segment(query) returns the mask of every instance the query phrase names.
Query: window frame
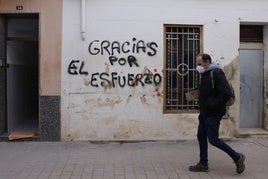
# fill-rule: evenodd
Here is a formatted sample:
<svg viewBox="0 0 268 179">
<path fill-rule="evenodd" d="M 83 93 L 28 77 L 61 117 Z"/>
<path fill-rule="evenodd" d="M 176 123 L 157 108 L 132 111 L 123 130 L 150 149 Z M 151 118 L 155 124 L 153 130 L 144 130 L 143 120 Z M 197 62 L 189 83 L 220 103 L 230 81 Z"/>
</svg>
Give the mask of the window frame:
<svg viewBox="0 0 268 179">
<path fill-rule="evenodd" d="M 164 114 L 168 114 L 187 113 L 197 113 L 200 111 L 197 109 L 167 109 L 166 103 L 167 101 L 166 94 L 167 96 L 167 87 L 166 83 L 167 79 L 166 72 L 165 72 L 167 68 L 167 49 L 166 36 L 167 28 L 199 28 L 199 53 L 203 53 L 203 25 L 190 25 L 172 24 L 164 24 L 163 27 L 163 46 L 164 50 L 163 57 L 163 82 L 164 80 L 163 87 L 163 112 Z"/>
<path fill-rule="evenodd" d="M 263 43 L 263 26 L 261 25 L 246 25 L 240 24 L 240 42 L 245 43 Z"/>
</svg>

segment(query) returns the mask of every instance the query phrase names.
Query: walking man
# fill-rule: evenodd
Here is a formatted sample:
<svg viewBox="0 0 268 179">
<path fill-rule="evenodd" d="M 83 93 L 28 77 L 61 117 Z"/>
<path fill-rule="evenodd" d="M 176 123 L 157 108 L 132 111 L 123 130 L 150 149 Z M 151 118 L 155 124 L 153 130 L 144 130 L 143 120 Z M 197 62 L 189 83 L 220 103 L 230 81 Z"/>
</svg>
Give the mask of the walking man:
<svg viewBox="0 0 268 179">
<path fill-rule="evenodd" d="M 226 79 L 225 75 L 223 71 L 218 64 L 212 62 L 210 55 L 206 54 L 199 54 L 196 58 L 196 70 L 200 73 L 201 77 L 200 79 L 199 94 L 200 113 L 198 117 L 199 121 L 197 137 L 199 143 L 200 155 L 200 160 L 196 165 L 188 167 L 191 172 L 209 172 L 208 161 L 208 141 L 214 146 L 220 149 L 229 155 L 233 159 L 236 166 L 236 172 L 240 174 L 245 170 L 245 155 L 241 153 L 238 153 L 235 151 L 223 141 L 219 137 L 219 130 L 220 124 L 222 117 L 226 112 L 226 108 L 225 104 L 231 96 L 231 90 Z"/>
</svg>

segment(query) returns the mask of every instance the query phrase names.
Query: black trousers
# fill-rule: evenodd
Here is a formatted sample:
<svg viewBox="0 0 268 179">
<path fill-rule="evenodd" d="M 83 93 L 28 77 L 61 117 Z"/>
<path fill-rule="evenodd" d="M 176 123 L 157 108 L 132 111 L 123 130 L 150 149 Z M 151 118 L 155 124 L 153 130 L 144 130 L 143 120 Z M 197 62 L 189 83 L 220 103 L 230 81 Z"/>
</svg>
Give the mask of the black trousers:
<svg viewBox="0 0 268 179">
<path fill-rule="evenodd" d="M 208 161 L 208 141 L 214 146 L 220 149 L 225 152 L 234 160 L 238 160 L 239 158 L 239 154 L 235 151 L 232 148 L 219 138 L 219 129 L 222 116 L 219 116 L 207 117 L 200 114 L 198 118 L 199 118 L 198 134 L 197 135 L 200 151 L 200 163 L 207 165 Z"/>
</svg>

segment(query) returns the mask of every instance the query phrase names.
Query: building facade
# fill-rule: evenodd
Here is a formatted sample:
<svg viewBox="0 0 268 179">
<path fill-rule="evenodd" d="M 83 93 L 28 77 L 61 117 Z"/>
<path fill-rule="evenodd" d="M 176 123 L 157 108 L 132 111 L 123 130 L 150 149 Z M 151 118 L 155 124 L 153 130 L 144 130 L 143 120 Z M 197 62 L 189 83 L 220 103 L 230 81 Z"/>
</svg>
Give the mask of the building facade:
<svg viewBox="0 0 268 179">
<path fill-rule="evenodd" d="M 196 138 L 196 133 L 198 122 L 198 100 L 190 101 L 186 100 L 185 94 L 197 88 L 199 81 L 198 74 L 195 69 L 195 56 L 199 53 L 205 52 L 211 55 L 214 61 L 222 65 L 228 79 L 232 84 L 235 90 L 236 100 L 234 105 L 228 107 L 228 112 L 222 121 L 220 136 L 226 138 L 243 135 L 256 134 L 267 134 L 267 79 L 268 71 L 267 67 L 268 19 L 267 2 L 263 0 L 254 1 L 218 2 L 211 1 L 201 2 L 197 0 L 185 1 L 152 1 L 94 0 L 32 1 L 0 1 L 1 23 L 6 25 L 0 32 L 7 34 L 2 40 L 1 48 L 6 60 L 2 62 L 1 74 L 6 74 L 6 80 L 2 79 L 1 86 L 7 86 L 0 89 L 7 91 L 0 96 L 3 105 L 0 122 L 2 133 L 8 133 L 16 129 L 16 125 L 22 131 L 22 119 L 16 119 L 16 115 L 21 108 L 14 106 L 24 106 L 24 104 L 32 104 L 21 111 L 31 111 L 35 109 L 35 121 L 30 123 L 35 124 L 41 140 L 52 140 L 129 141 L 158 140 L 180 140 Z M 24 69 L 37 77 L 26 83 L 18 83 L 29 78 L 27 74 L 19 80 L 12 79 L 12 74 L 19 74 L 16 70 L 17 65 L 24 64 L 27 59 L 31 61 L 30 70 Z M 25 92 L 21 94 L 11 89 L 16 84 L 21 85 Z M 26 99 L 15 98 L 21 100 L 12 102 L 15 94 L 24 95 Z M 37 55 L 35 59 L 29 58 L 25 53 L 29 47 L 31 56 Z M 31 32 L 29 37 L 19 36 L 19 33 Z M 14 55 L 18 50 L 18 45 L 23 55 Z M 31 117 L 27 112 L 22 112 L 26 119 Z M 35 95 L 26 92 L 35 89 Z M 17 62 L 18 57 L 22 57 L 21 62 Z M 9 68 L 4 68 L 5 64 L 9 64 Z M 17 26 L 24 30 L 16 30 Z M 14 70 L 10 68 L 14 62 Z M 25 30 L 30 26 L 32 30 Z M 31 99 L 31 103 L 26 100 Z"/>
</svg>

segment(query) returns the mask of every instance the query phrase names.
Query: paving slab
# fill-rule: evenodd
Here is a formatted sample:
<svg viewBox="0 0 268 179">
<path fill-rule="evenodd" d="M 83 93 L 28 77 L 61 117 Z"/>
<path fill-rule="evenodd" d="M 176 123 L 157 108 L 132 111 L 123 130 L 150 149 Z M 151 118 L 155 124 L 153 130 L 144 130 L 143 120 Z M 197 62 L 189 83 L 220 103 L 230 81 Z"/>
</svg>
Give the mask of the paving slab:
<svg viewBox="0 0 268 179">
<path fill-rule="evenodd" d="M 13 142 L 0 142 L 0 179 L 62 179 L 95 179 L 99 178 L 104 179 L 175 179 L 240 179 L 268 179 L 268 138 L 237 138 L 226 141 L 232 148 L 246 155 L 246 169 L 244 173 L 238 175 L 235 171 L 235 165 L 229 156 L 222 151 L 210 145 L 209 146 L 209 163 L 210 171 L 207 173 L 193 173 L 188 171 L 188 166 L 197 163 L 199 154 L 198 143 L 196 140 L 182 141 L 163 141 L 149 142 L 127 143 L 93 143 L 85 141 L 61 142 L 45 142 L 35 141 Z"/>
</svg>

